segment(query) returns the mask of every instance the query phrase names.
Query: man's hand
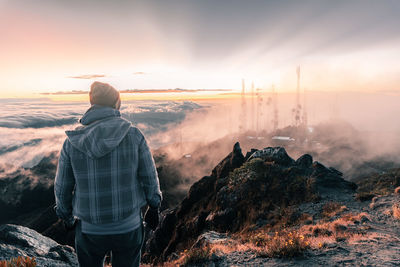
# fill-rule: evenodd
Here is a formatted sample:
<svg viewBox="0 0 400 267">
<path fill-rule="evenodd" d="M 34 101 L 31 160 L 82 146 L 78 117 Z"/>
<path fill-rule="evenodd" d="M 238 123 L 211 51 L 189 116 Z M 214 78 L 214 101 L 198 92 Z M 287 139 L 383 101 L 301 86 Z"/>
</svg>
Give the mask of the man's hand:
<svg viewBox="0 0 400 267">
<path fill-rule="evenodd" d="M 145 215 L 144 221 L 145 221 L 147 226 L 152 230 L 154 231 L 157 227 L 159 223 L 159 210 L 157 206 L 157 208 L 153 208 L 149 207 L 146 212 Z"/>
<path fill-rule="evenodd" d="M 70 231 L 74 230 L 77 224 L 77 219 L 76 219 L 73 217 L 67 220 L 63 220 L 63 224 L 66 231 Z"/>
</svg>

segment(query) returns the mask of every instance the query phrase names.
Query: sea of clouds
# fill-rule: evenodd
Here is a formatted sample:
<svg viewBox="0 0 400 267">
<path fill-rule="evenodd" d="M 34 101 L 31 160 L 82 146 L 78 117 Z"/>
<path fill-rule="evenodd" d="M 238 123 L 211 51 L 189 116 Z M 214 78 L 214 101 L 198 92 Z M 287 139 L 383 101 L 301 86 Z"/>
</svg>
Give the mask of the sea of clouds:
<svg viewBox="0 0 400 267">
<path fill-rule="evenodd" d="M 273 106 L 267 101 L 252 107 L 253 100 L 248 99 L 246 117 L 244 113 L 241 98 L 222 101 L 195 102 L 191 101 L 124 101 L 121 110 L 122 116 L 130 121 L 144 133 L 152 149 L 169 148 L 169 157 L 180 158 L 183 154 L 194 152 L 199 144 L 207 144 L 225 137 L 232 144 L 237 141 L 238 130 L 242 125 L 252 135 L 256 134 L 255 129 L 266 132 L 272 132 Z M 22 166 L 28 168 L 36 165 L 45 156 L 55 151 L 59 151 L 66 137 L 65 132 L 78 126 L 81 117 L 90 106 L 87 102 L 73 102 L 69 103 L 53 101 L 44 99 L 0 99 L 0 173 L 4 170 L 9 172 Z M 351 156 L 366 159 L 389 155 L 398 157 L 400 146 L 400 127 L 398 115 L 400 111 L 400 94 L 372 93 L 357 93 L 351 92 L 333 93 L 309 92 L 307 96 L 308 126 L 315 126 L 335 122 L 345 122 L 358 131 L 352 131 L 344 138 L 353 149 L 365 151 Z M 279 123 L 278 128 L 282 129 L 293 123 L 292 107 L 295 102 L 295 94 L 280 94 L 278 98 Z M 335 123 L 335 131 L 325 131 L 323 138 L 327 143 L 327 158 L 334 158 L 329 156 L 331 149 L 337 146 L 331 141 L 346 134 L 345 128 L 336 125 L 347 125 Z M 264 141 L 263 147 L 271 145 L 268 139 Z M 218 151 L 212 150 L 208 154 L 217 154 Z M 251 149 L 243 144 L 244 151 Z M 264 98 L 269 99 L 267 93 Z"/>
<path fill-rule="evenodd" d="M 88 103 L 76 102 L 66 103 L 53 101 L 46 99 L 2 99 L 0 102 L 0 166 L 3 170 L 10 171 L 19 167 L 23 167 L 28 168 L 36 165 L 45 156 L 54 151 L 59 151 L 66 136 L 64 131 L 72 129 L 79 125 L 79 120 L 88 108 L 90 107 Z M 121 108 L 121 112 L 122 116 L 130 121 L 142 131 L 148 139 L 153 149 L 163 145 L 158 141 L 152 142 L 152 137 L 182 122 L 188 114 L 193 111 L 207 108 L 207 105 L 202 105 L 188 101 L 181 102 L 167 101 L 126 101 Z"/>
</svg>

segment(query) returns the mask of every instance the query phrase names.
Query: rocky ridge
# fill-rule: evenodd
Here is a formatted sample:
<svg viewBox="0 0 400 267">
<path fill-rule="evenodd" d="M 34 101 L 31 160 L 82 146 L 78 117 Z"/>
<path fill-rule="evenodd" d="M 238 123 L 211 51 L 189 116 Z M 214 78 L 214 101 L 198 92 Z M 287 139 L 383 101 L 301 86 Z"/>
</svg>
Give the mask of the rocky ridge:
<svg viewBox="0 0 400 267">
<path fill-rule="evenodd" d="M 333 168 L 326 167 L 307 154 L 302 155 L 296 160 L 292 159 L 282 147 L 270 147 L 260 150 L 253 149 L 244 156 L 237 142 L 232 152 L 213 169 L 210 175 L 202 178 L 191 187 L 188 194 L 177 207 L 163 211 L 161 223 L 154 233 L 150 235 L 145 247 L 144 260 L 148 262 L 162 262 L 175 259 L 183 250 L 206 244 L 220 244 L 228 246 L 240 245 L 236 233 L 257 231 L 264 228 L 285 227 L 296 230 L 300 230 L 314 238 L 321 238 L 315 229 L 322 228 L 330 235 L 321 237 L 329 240 L 320 247 L 307 250 L 303 256 L 292 259 L 268 258 L 262 257 L 250 249 L 238 249 L 224 253 L 217 253 L 199 266 L 317 266 L 321 265 L 334 266 L 398 266 L 400 262 L 398 255 L 400 251 L 400 234 L 397 229 L 400 224 L 395 215 L 395 204 L 400 200 L 397 194 L 381 195 L 382 189 L 374 192 L 374 198 L 364 202 L 354 200 L 356 185 L 343 179 L 341 172 Z M 12 225 L 1 225 L 0 230 L 0 255 L 5 255 L 2 259 L 23 255 L 36 257 L 39 266 L 77 266 L 72 248 L 60 245 L 28 228 Z M 361 188 L 376 188 L 375 184 L 380 185 L 380 181 L 384 181 L 383 188 L 390 187 L 391 193 L 398 184 L 398 169 L 394 171 L 374 176 L 366 185 L 359 181 Z M 327 219 L 323 214 L 324 207 L 332 202 L 339 203 L 343 209 Z M 51 228 L 44 228 L 44 233 L 50 236 L 59 236 L 65 238 L 64 231 L 56 221 Z M 39 216 L 29 216 L 29 223 L 39 228 L 47 224 L 41 221 L 47 218 Z M 344 224 L 340 227 L 352 237 L 344 238 L 331 227 L 339 222 Z M 40 213 L 52 218 L 53 210 L 49 207 Z M 346 216 L 349 221 L 342 222 Z M 354 238 L 353 233 L 361 237 Z M 41 174 L 39 167 L 36 174 Z M 306 213 L 307 219 L 303 218 Z"/>
<path fill-rule="evenodd" d="M 37 232 L 26 227 L 9 224 L 0 225 L 0 260 L 8 260 L 11 258 L 15 258 L 19 256 L 30 257 L 34 257 L 38 266 L 47 266 L 51 267 L 55 266 L 59 267 L 76 266 L 78 265 L 77 259 L 73 248 L 65 245 L 60 245 L 53 240 L 42 235 Z"/>
<path fill-rule="evenodd" d="M 315 230 L 311 239 L 321 240 L 320 243 L 307 250 L 303 256 L 291 258 L 276 258 L 262 257 L 250 248 L 246 248 L 232 235 L 211 231 L 207 231 L 200 235 L 192 248 L 199 246 L 214 245 L 235 248 L 224 253 L 216 251 L 206 260 L 198 264 L 189 264 L 185 266 L 217 266 L 221 267 L 234 266 L 278 266 L 282 267 L 291 266 L 400 266 L 400 253 L 400 218 L 395 216 L 393 208 L 400 200 L 400 195 L 392 193 L 392 194 L 376 197 L 372 201 L 360 202 L 356 201 L 350 196 L 337 196 L 335 200 L 346 205 L 346 209 L 326 221 L 319 217 L 319 212 L 324 205 L 332 201 L 332 195 L 316 203 L 306 203 L 301 205 L 301 209 L 308 212 L 315 217 L 314 226 L 294 226 L 295 231 L 302 231 L 307 227 L 318 229 L 315 225 L 334 225 L 340 222 L 342 235 L 335 233 L 317 234 Z M 350 218 L 351 221 L 346 222 L 343 218 Z M 358 216 L 350 217 L 356 214 Z"/>
<path fill-rule="evenodd" d="M 291 212 L 291 207 L 305 203 L 318 201 L 328 192 L 335 194 L 351 194 L 355 192 L 356 185 L 343 179 L 342 173 L 333 168 L 328 168 L 318 162 L 314 162 L 311 156 L 306 154 L 295 160 L 289 157 L 283 147 L 271 147 L 260 150 L 253 150 L 243 156 L 239 143 L 236 143 L 232 152 L 215 167 L 210 175 L 202 178 L 191 187 L 188 194 L 178 207 L 165 211 L 160 225 L 146 243 L 144 259 L 153 262 L 161 262 L 166 260 L 176 253 L 190 247 L 202 233 L 211 230 L 220 232 L 233 233 L 243 230 L 265 226 L 273 226 L 285 220 L 287 224 L 293 223 L 299 219 L 300 215 L 297 211 Z"/>
</svg>

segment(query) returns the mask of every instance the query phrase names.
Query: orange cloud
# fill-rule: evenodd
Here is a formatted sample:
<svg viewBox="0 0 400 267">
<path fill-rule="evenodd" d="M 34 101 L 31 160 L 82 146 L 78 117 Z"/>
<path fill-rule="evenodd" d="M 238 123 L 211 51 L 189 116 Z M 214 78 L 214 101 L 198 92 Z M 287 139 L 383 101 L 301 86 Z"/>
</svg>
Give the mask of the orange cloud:
<svg viewBox="0 0 400 267">
<path fill-rule="evenodd" d="M 107 76 L 103 74 L 89 74 L 87 75 L 83 75 L 73 76 L 69 76 L 66 78 L 82 79 L 87 79 L 102 78 Z"/>
<path fill-rule="evenodd" d="M 133 75 L 144 75 L 149 73 L 138 71 L 140 72 L 134 72 Z"/>
</svg>

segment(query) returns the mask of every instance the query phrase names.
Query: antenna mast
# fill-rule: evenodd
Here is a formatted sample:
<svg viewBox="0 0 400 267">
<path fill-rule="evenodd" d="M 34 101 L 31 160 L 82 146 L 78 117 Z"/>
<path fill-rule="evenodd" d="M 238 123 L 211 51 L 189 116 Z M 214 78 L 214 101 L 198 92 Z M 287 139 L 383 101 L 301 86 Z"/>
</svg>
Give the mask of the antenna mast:
<svg viewBox="0 0 400 267">
<path fill-rule="evenodd" d="M 306 128 L 308 124 L 308 117 L 306 107 L 306 88 L 304 88 L 303 97 L 303 110 L 302 123 Z"/>
<path fill-rule="evenodd" d="M 255 96 L 255 93 L 254 82 L 252 82 L 251 89 L 251 122 L 252 122 L 251 126 L 251 130 L 254 130 L 255 126 L 254 120 L 256 119 L 254 117 L 255 113 L 254 115 L 255 103 L 254 105 L 255 99 L 254 100 Z"/>
<path fill-rule="evenodd" d="M 296 105 L 294 111 L 294 116 L 295 126 L 299 126 L 300 124 L 300 119 L 301 121 L 300 114 L 301 109 L 300 100 L 300 66 L 297 66 L 296 70 L 297 76 L 297 80 L 296 97 Z"/>
<path fill-rule="evenodd" d="M 276 86 L 272 85 L 272 95 L 273 113 L 273 121 L 272 119 L 273 129 L 274 131 L 277 130 L 278 126 L 278 116 L 277 99 L 277 93 L 275 91 L 275 87 Z"/>
<path fill-rule="evenodd" d="M 241 133 L 245 132 L 246 128 L 247 128 L 246 123 L 247 116 L 246 111 L 246 107 L 245 90 L 245 81 L 246 80 L 242 79 L 242 84 L 241 101 L 241 119 L 239 129 Z"/>
<path fill-rule="evenodd" d="M 262 108 L 263 98 L 261 93 L 261 89 L 257 88 L 256 91 L 257 101 L 256 118 L 256 136 L 258 137 L 259 132 L 260 130 L 260 126 L 261 118 L 263 114 L 262 112 Z"/>
</svg>

